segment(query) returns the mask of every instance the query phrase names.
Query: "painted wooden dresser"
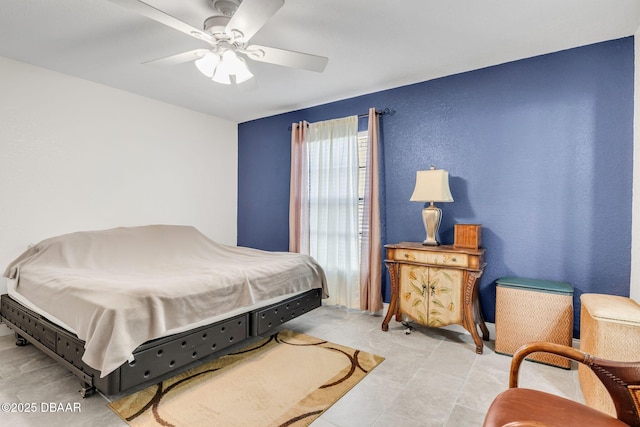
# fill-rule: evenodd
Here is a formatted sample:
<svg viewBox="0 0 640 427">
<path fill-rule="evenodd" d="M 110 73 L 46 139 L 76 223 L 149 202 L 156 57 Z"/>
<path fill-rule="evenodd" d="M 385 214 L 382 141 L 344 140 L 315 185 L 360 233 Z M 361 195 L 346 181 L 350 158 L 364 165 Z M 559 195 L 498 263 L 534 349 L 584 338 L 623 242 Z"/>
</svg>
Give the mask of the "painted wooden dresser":
<svg viewBox="0 0 640 427">
<path fill-rule="evenodd" d="M 391 282 L 391 299 L 389 308 L 382 324 L 382 330 L 387 331 L 392 316 L 396 315 L 396 321 L 403 321 L 403 314 L 423 325 L 431 327 L 440 327 L 452 324 L 458 324 L 464 327 L 471 335 L 476 346 L 476 353 L 483 354 L 483 340 L 489 341 L 489 333 L 484 321 L 478 297 L 479 278 L 483 274 L 485 249 L 455 248 L 449 245 L 425 246 L 417 242 L 404 242 L 385 246 L 386 252 L 385 263 L 389 271 Z M 482 333 L 482 340 L 479 335 L 478 326 Z"/>
</svg>

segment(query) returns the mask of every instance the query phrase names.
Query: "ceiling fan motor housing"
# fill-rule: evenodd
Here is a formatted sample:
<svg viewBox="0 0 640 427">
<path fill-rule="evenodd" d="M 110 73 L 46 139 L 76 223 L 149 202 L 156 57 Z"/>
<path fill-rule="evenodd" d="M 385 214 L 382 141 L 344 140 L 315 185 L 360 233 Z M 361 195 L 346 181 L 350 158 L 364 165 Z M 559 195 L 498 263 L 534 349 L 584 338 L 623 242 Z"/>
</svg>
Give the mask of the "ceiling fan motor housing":
<svg viewBox="0 0 640 427">
<path fill-rule="evenodd" d="M 229 16 L 216 15 L 210 17 L 205 20 L 203 26 L 204 31 L 213 35 L 220 34 L 224 34 L 226 26 L 230 20 Z"/>
<path fill-rule="evenodd" d="M 225 16 L 230 17 L 235 13 L 241 2 L 240 0 L 211 0 L 211 3 L 214 9 L 215 9 L 221 13 Z"/>
</svg>

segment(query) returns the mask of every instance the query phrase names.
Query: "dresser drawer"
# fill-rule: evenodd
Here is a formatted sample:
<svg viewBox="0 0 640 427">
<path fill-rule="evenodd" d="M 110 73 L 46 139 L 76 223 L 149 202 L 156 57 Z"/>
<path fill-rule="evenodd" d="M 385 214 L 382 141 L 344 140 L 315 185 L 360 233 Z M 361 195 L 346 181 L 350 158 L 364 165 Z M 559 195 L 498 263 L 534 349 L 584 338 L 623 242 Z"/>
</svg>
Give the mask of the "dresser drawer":
<svg viewBox="0 0 640 427">
<path fill-rule="evenodd" d="M 390 255 L 392 259 L 396 261 L 413 262 L 423 264 L 464 268 L 473 268 L 476 266 L 469 266 L 469 254 L 442 252 L 434 252 L 422 250 L 400 249 L 394 249 Z"/>
<path fill-rule="evenodd" d="M 390 261 L 395 261 L 401 263 L 406 263 L 423 264 L 433 266 L 466 269 L 477 271 L 482 271 L 484 264 L 484 256 L 485 250 L 482 248 L 477 249 L 455 248 L 450 245 L 442 245 L 431 247 L 423 245 L 417 242 L 402 242 L 404 243 L 386 245 L 386 259 Z"/>
</svg>

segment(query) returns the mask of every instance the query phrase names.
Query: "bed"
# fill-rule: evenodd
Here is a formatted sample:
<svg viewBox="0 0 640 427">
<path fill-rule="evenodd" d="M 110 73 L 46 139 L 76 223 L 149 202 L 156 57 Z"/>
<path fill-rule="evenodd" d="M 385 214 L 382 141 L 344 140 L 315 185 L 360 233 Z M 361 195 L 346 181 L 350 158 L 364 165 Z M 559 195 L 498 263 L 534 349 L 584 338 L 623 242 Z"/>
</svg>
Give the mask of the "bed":
<svg viewBox="0 0 640 427">
<path fill-rule="evenodd" d="M 110 395 L 122 392 L 160 377 L 251 337 L 267 334 L 272 329 L 321 305 L 321 299 L 326 296 L 326 280 L 321 267 L 308 255 L 283 252 L 271 252 L 218 244 L 190 226 L 152 225 L 72 233 L 47 239 L 29 248 L 6 268 L 8 293 L 1 296 L 0 317 L 16 334 L 18 345 L 31 343 L 64 365 L 81 379 L 83 397 L 97 390 Z"/>
</svg>

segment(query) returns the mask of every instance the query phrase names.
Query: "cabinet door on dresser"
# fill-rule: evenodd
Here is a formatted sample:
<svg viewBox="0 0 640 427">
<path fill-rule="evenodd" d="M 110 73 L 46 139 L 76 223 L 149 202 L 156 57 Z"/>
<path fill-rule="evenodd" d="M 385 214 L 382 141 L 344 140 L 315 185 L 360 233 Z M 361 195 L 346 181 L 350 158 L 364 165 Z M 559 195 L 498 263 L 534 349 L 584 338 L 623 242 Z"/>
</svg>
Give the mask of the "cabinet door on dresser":
<svg viewBox="0 0 640 427">
<path fill-rule="evenodd" d="M 400 311 L 406 314 L 416 321 L 426 326 L 437 327 L 462 323 L 462 289 L 463 271 L 454 269 L 427 267 L 408 264 L 401 264 L 399 274 L 399 297 Z"/>
</svg>

